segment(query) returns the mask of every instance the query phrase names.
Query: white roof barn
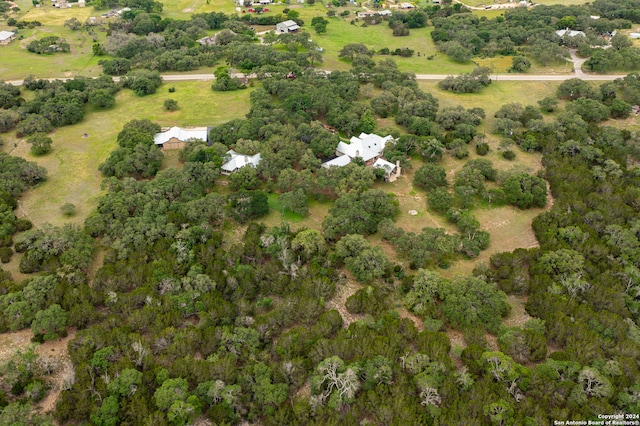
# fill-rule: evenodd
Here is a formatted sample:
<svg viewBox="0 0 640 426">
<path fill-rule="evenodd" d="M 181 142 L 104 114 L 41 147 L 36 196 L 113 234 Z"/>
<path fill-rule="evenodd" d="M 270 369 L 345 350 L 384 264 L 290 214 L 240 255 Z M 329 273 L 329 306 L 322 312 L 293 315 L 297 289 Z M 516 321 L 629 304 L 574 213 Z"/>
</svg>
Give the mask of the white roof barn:
<svg viewBox="0 0 640 426">
<path fill-rule="evenodd" d="M 289 33 L 296 32 L 300 27 L 295 21 L 291 20 L 286 20 L 288 21 L 281 22 L 276 24 L 276 29 L 278 33 Z"/>
<path fill-rule="evenodd" d="M 179 127 L 175 126 L 168 130 L 154 135 L 154 143 L 161 147 L 168 143 L 183 143 L 188 140 L 195 139 L 207 142 L 207 129 L 203 128 L 183 129 Z"/>
<path fill-rule="evenodd" d="M 233 150 L 229 150 L 225 155 L 230 159 L 221 166 L 222 174 L 229 174 L 241 168 L 246 166 L 257 167 L 260 162 L 261 158 L 260 152 L 252 156 L 237 153 Z"/>
<path fill-rule="evenodd" d="M 7 44 L 14 39 L 16 35 L 14 32 L 6 31 L 0 31 L 0 44 Z"/>
</svg>

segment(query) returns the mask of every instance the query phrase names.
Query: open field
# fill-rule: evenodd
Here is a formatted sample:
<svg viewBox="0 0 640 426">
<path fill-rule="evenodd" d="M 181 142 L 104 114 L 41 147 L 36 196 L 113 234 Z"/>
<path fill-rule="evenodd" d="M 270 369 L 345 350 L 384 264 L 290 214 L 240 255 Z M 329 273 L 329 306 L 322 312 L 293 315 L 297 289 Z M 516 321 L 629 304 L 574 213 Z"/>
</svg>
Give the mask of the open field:
<svg viewBox="0 0 640 426">
<path fill-rule="evenodd" d="M 297 10 L 305 23 L 304 30 L 308 31 L 315 42 L 324 49 L 323 57 L 324 61 L 321 67 L 328 69 L 348 70 L 351 66 L 350 62 L 338 58 L 339 52 L 346 43 L 363 43 L 370 49 L 378 50 L 386 46 L 391 50 L 408 47 L 416 52 L 412 58 L 404 58 L 397 56 L 391 56 L 397 63 L 401 70 L 417 73 L 458 73 L 472 70 L 475 65 L 456 63 L 437 51 L 429 33 L 434 27 L 429 27 L 410 30 L 410 35 L 406 37 L 394 37 L 391 30 L 385 21 L 377 25 L 361 26 L 364 22 L 360 19 L 353 26 L 350 22 L 356 18 L 356 11 L 363 8 L 342 8 L 338 10 L 347 9 L 352 13 L 345 18 L 339 17 L 328 18 L 327 33 L 317 35 L 309 25 L 314 16 L 326 16 L 327 9 L 318 3 Z M 382 60 L 385 56 L 376 55 L 372 58 L 376 61 Z M 276 14 L 279 10 L 278 5 L 271 8 Z M 432 56 L 431 60 L 426 58 Z"/>
<path fill-rule="evenodd" d="M 188 19 L 192 13 L 217 12 L 221 12 L 229 14 L 232 14 L 236 12 L 236 7 L 232 0 L 174 0 L 170 1 L 163 1 L 163 15 L 169 17 L 176 19 Z"/>
<path fill-rule="evenodd" d="M 118 94 L 116 106 L 109 111 L 89 111 L 81 123 L 56 129 L 51 135 L 53 142 L 53 152 L 43 157 L 30 156 L 28 144 L 23 140 L 17 140 L 14 133 L 8 135 L 4 149 L 41 165 L 48 170 L 49 176 L 47 182 L 23 195 L 19 205 L 19 212 L 30 219 L 38 226 L 46 222 L 58 225 L 68 222 L 80 223 L 95 208 L 99 194 L 102 177 L 97 169 L 116 146 L 115 137 L 128 120 L 147 118 L 164 126 L 182 125 L 187 126 L 204 126 L 217 124 L 242 116 L 248 111 L 250 89 L 236 92 L 214 92 L 210 90 L 210 84 L 202 82 L 182 82 L 171 84 L 177 88 L 175 93 L 167 93 L 167 84 L 163 85 L 156 94 L 140 98 L 127 89 Z M 78 213 L 70 219 L 63 217 L 59 207 L 66 203 L 76 204 Z M 163 109 L 163 101 L 170 97 L 177 100 L 180 107 L 178 111 L 168 112 Z"/>
<path fill-rule="evenodd" d="M 418 83 L 421 89 L 434 95 L 440 101 L 440 108 L 461 105 L 467 108 L 479 107 L 485 110 L 486 118 L 479 128 L 479 132 L 484 131 L 489 137 L 494 123 L 494 114 L 504 103 L 518 102 L 524 105 L 536 105 L 537 101 L 547 96 L 555 95 L 555 91 L 561 82 L 533 82 L 499 81 L 494 82 L 479 93 L 471 94 L 457 94 L 439 89 L 436 81 L 422 81 Z"/>
<path fill-rule="evenodd" d="M 94 56 L 92 52 L 93 39 L 84 31 L 78 31 L 74 32 L 61 25 L 57 27 L 51 27 L 45 26 L 32 29 L 26 29 L 18 31 L 19 37 L 25 38 L 13 42 L 6 46 L 1 46 L 2 61 L 0 65 L 0 80 L 22 79 L 30 74 L 39 77 L 68 77 L 81 75 L 90 76 L 97 76 L 101 74 L 102 70 L 98 64 L 99 58 Z M 48 55 L 39 55 L 27 51 L 26 47 L 30 41 L 43 38 L 49 36 L 58 36 L 64 38 L 71 47 L 71 52 Z M 102 41 L 106 38 L 106 33 L 96 31 L 98 39 Z"/>
<path fill-rule="evenodd" d="M 22 20 L 29 21 L 37 21 L 41 22 L 43 26 L 57 26 L 62 27 L 66 21 L 74 17 L 83 23 L 88 20 L 89 16 L 99 16 L 102 12 L 95 11 L 92 7 L 79 8 L 75 3 L 73 8 L 66 8 L 64 9 L 52 7 L 50 4 L 44 3 L 40 8 L 31 8 L 22 18 Z"/>
</svg>

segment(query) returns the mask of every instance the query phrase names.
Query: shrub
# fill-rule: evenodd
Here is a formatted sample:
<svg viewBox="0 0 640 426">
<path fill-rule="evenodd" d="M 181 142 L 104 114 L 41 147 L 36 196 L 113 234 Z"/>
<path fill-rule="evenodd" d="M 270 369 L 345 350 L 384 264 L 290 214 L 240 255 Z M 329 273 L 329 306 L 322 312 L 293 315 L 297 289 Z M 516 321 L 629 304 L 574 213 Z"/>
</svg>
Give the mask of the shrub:
<svg viewBox="0 0 640 426">
<path fill-rule="evenodd" d="M 13 250 L 9 247 L 1 247 L 0 250 L 0 261 L 3 263 L 8 263 L 10 260 L 13 253 Z"/>
<path fill-rule="evenodd" d="M 27 219 L 17 219 L 16 224 L 15 224 L 17 232 L 22 232 L 30 229 L 34 226 L 33 225 L 31 221 Z"/>
<path fill-rule="evenodd" d="M 489 151 L 489 147 L 488 143 L 484 142 L 482 142 L 476 144 L 476 153 L 481 156 L 485 156 Z"/>
<path fill-rule="evenodd" d="M 46 133 L 38 132 L 27 138 L 27 142 L 32 145 L 30 150 L 33 155 L 38 156 L 44 155 L 50 152 L 52 144 L 52 139 L 45 134 Z"/>
<path fill-rule="evenodd" d="M 63 215 L 68 217 L 73 216 L 76 214 L 76 207 L 74 204 L 70 203 L 64 203 L 60 208 L 61 211 Z"/>
<path fill-rule="evenodd" d="M 166 99 L 164 102 L 164 108 L 168 111 L 175 111 L 179 109 L 178 103 L 176 100 L 172 99 Z"/>
<path fill-rule="evenodd" d="M 454 156 L 458 159 L 463 159 L 469 156 L 469 152 L 467 148 L 465 147 L 457 147 L 454 152 Z"/>
<path fill-rule="evenodd" d="M 516 156 L 516 153 L 512 150 L 506 150 L 502 152 L 502 154 L 503 158 L 510 161 L 514 160 Z"/>
</svg>

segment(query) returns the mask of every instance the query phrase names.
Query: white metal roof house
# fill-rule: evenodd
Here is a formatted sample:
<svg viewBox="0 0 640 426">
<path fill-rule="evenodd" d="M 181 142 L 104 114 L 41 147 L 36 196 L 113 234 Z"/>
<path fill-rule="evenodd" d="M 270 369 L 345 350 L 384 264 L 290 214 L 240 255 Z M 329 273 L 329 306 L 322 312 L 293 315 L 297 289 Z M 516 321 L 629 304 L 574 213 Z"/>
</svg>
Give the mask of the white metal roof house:
<svg viewBox="0 0 640 426">
<path fill-rule="evenodd" d="M 574 37 L 579 36 L 584 37 L 586 36 L 584 32 L 582 31 L 577 31 L 571 30 L 567 29 L 561 30 L 556 31 L 556 34 L 560 37 L 566 36 L 570 37 Z"/>
<path fill-rule="evenodd" d="M 154 143 L 158 146 L 164 149 L 180 149 L 184 147 L 185 142 L 192 140 L 199 140 L 207 143 L 207 128 L 197 128 L 185 129 L 175 126 L 167 130 L 154 135 Z"/>
<path fill-rule="evenodd" d="M 0 45 L 6 45 L 10 43 L 11 41 L 15 39 L 16 35 L 14 32 L 6 31 L 0 31 Z"/>
<path fill-rule="evenodd" d="M 383 137 L 373 134 L 362 133 L 357 137 L 352 137 L 349 144 L 342 142 L 339 143 L 336 149 L 337 156 L 346 155 L 352 158 L 360 157 L 365 163 L 373 161 L 382 155 L 385 147 L 386 143 L 394 139 L 390 135 Z"/>
<path fill-rule="evenodd" d="M 277 24 L 276 25 L 276 32 L 281 34 L 284 33 L 293 33 L 298 32 L 296 31 L 300 29 L 300 27 L 295 21 L 291 20 L 286 20 L 288 21 L 281 22 Z"/>
<path fill-rule="evenodd" d="M 384 137 L 374 134 L 361 133 L 358 137 L 352 137 L 349 144 L 340 141 L 336 149 L 336 153 L 337 157 L 322 164 L 324 168 L 339 167 L 343 167 L 350 163 L 353 158 L 361 158 L 365 163 L 365 165 L 383 169 L 385 172 L 385 178 L 389 181 L 394 181 L 396 177 L 400 175 L 400 169 L 399 164 L 393 164 L 381 158 L 385 147 L 388 142 L 393 141 L 393 137 L 389 135 Z"/>
<path fill-rule="evenodd" d="M 232 173 L 241 168 L 246 166 L 257 167 L 261 160 L 261 155 L 258 153 L 252 156 L 237 153 L 233 150 L 229 150 L 225 155 L 230 159 L 221 166 L 221 173 L 227 175 Z"/>
</svg>

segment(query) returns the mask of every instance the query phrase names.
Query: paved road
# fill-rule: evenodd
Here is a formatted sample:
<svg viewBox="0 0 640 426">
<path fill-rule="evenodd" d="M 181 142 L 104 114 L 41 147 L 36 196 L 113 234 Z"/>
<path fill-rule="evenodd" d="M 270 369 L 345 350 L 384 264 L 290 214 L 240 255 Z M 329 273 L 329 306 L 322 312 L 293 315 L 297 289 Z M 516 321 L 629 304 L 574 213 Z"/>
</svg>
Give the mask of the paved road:
<svg viewBox="0 0 640 426">
<path fill-rule="evenodd" d="M 564 81 L 576 77 L 575 74 L 550 75 L 522 74 L 491 74 L 492 81 Z M 163 75 L 164 81 L 207 81 L 215 79 L 212 74 L 194 74 L 188 75 L 184 74 L 182 75 Z M 583 74 L 580 78 L 584 80 L 603 81 L 611 81 L 626 76 L 626 74 L 616 75 L 599 75 Z M 416 80 L 443 80 L 448 75 L 440 74 L 416 74 Z M 235 76 L 243 76 L 241 73 Z M 250 78 L 255 76 L 249 76 Z"/>
<path fill-rule="evenodd" d="M 524 74 L 492 74 L 491 79 L 496 82 L 503 81 L 564 81 L 576 77 L 576 74 L 548 75 Z M 211 81 L 216 78 L 212 74 L 180 74 L 176 75 L 162 75 L 164 81 Z M 612 81 L 626 76 L 626 74 L 606 75 L 583 74 L 578 77 L 584 80 L 599 81 Z M 437 81 L 442 80 L 448 75 L 440 74 L 416 74 L 416 80 L 433 80 Z M 7 83 L 15 85 L 22 85 L 23 80 L 8 80 Z M 66 80 L 73 77 L 67 78 L 47 78 L 50 80 Z M 234 74 L 234 76 L 242 77 L 245 74 Z M 119 81 L 119 77 L 114 77 L 114 81 Z M 256 75 L 249 75 L 253 79 Z"/>
</svg>

